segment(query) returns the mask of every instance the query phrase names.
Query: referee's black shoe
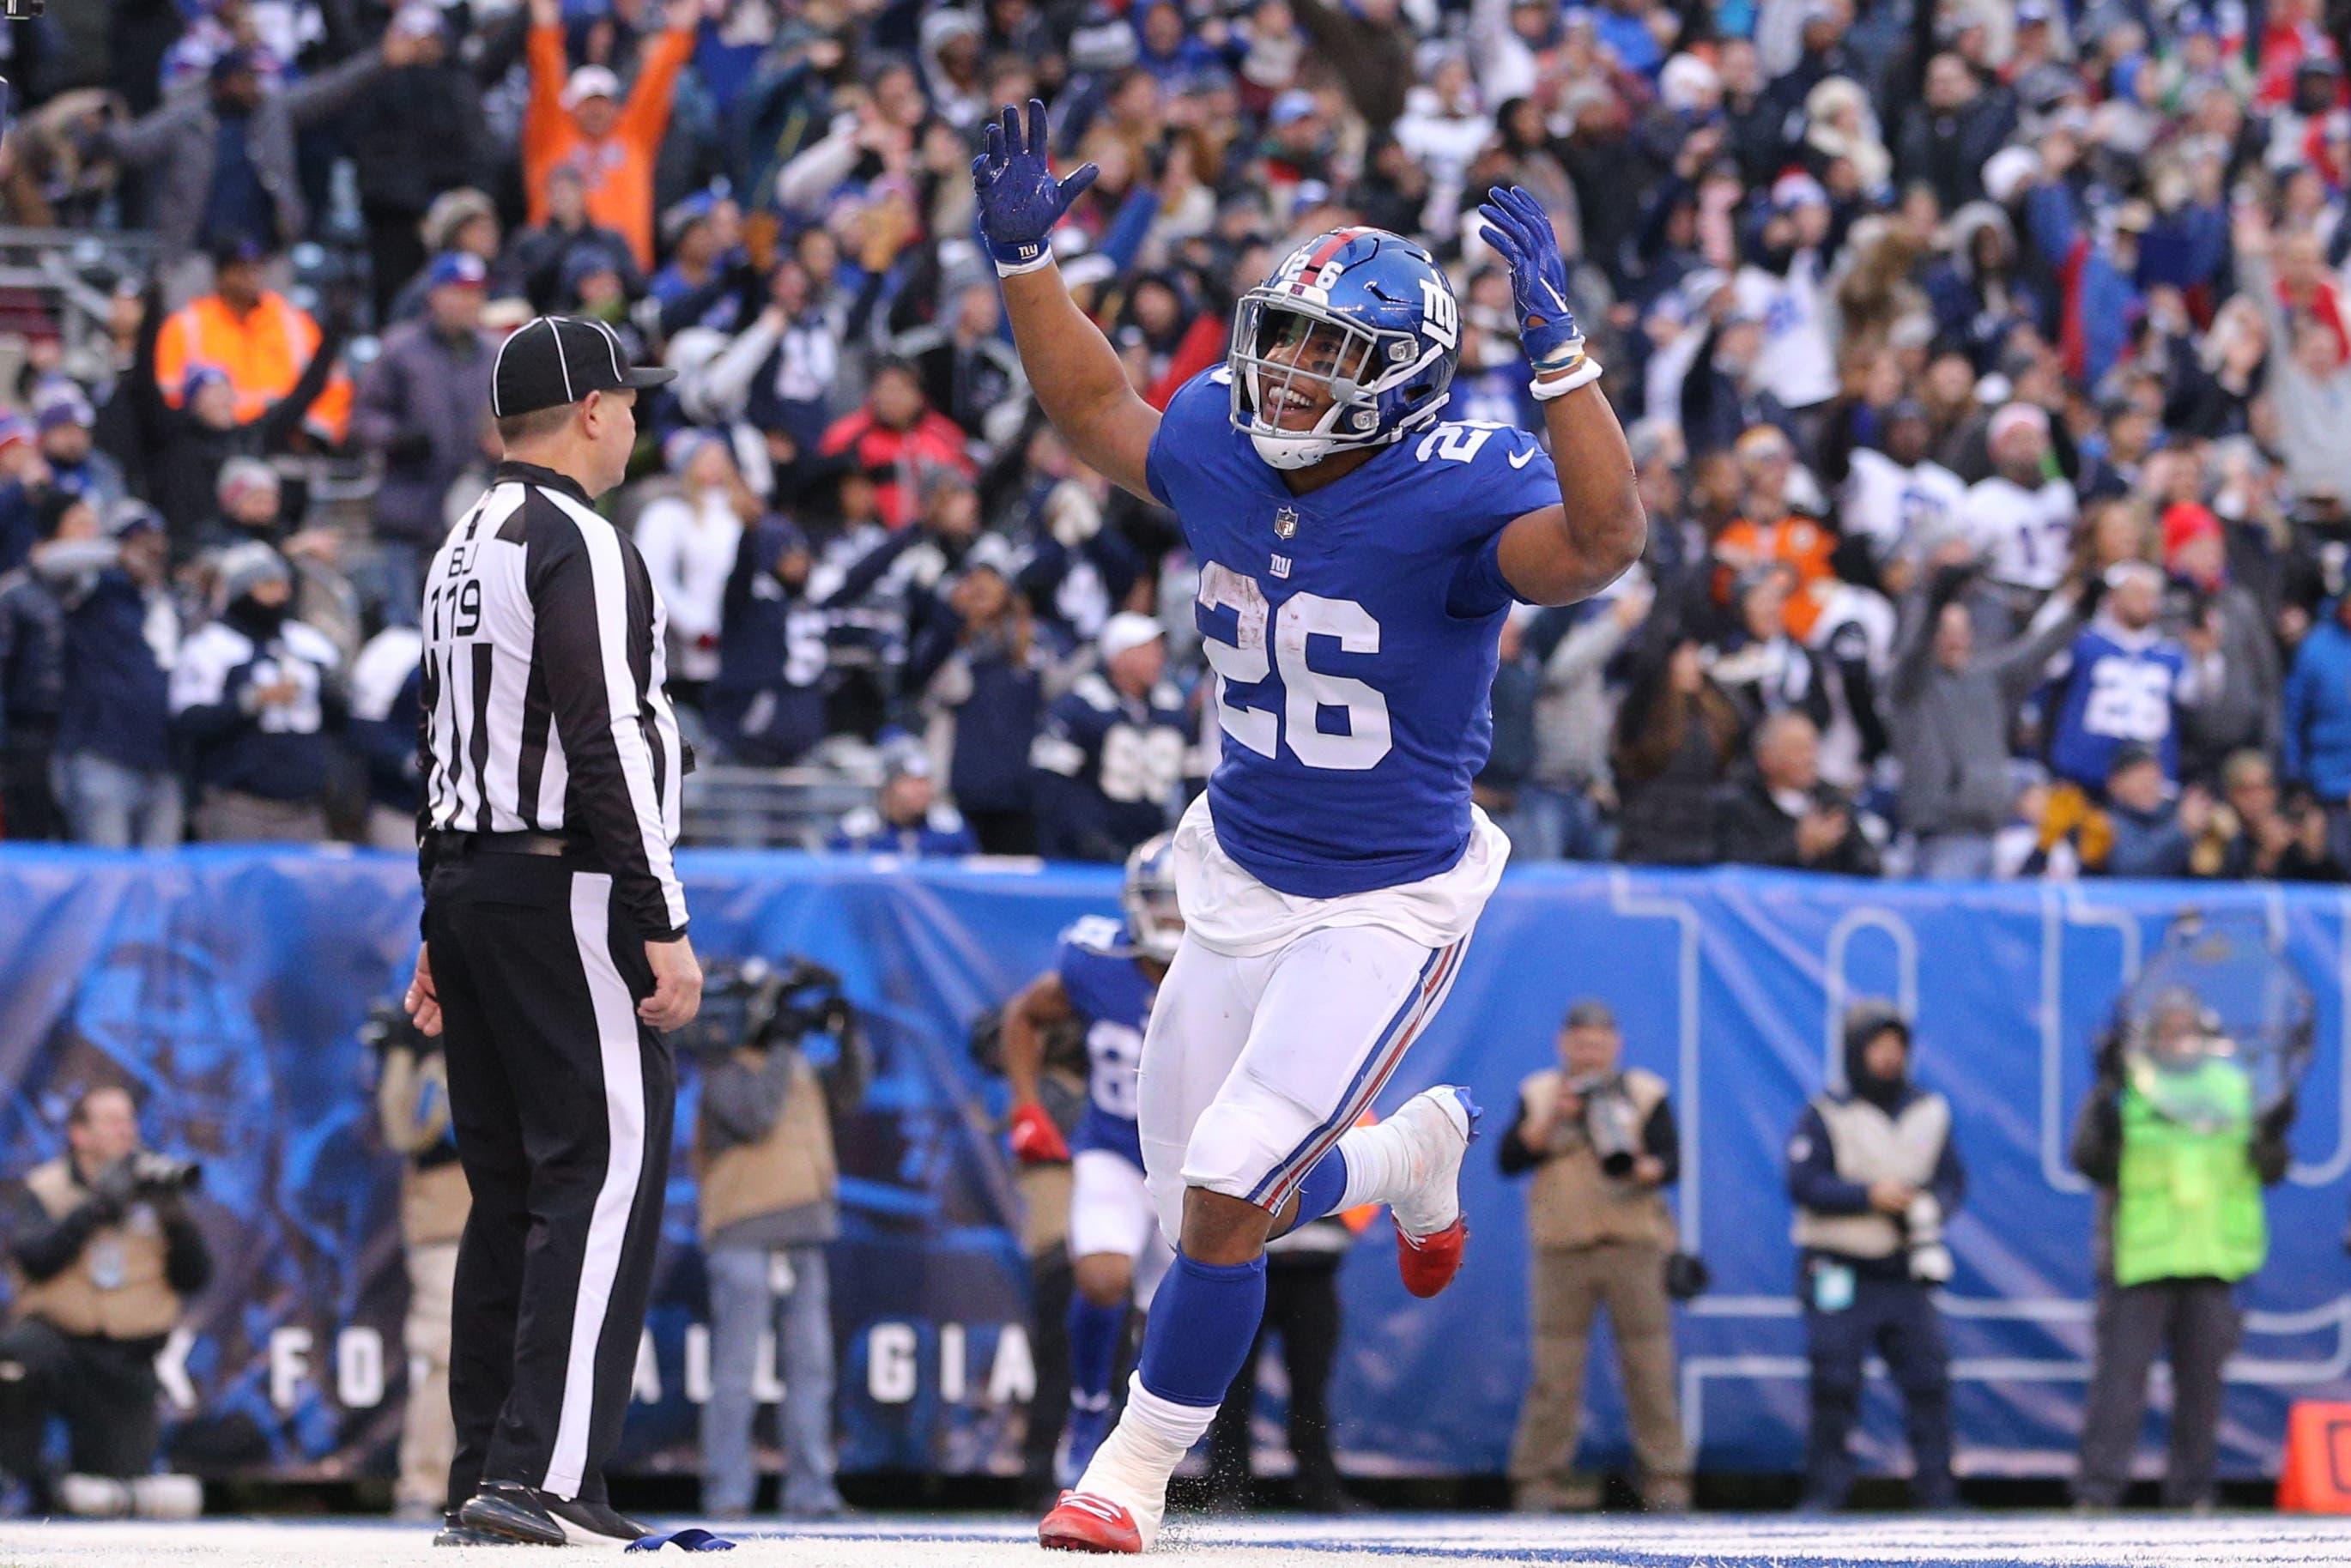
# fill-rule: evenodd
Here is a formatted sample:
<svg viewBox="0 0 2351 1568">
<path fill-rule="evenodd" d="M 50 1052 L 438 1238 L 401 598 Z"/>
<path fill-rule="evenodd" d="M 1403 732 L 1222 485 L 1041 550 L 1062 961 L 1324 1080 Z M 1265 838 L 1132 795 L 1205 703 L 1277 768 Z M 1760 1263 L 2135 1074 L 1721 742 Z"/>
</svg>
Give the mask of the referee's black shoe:
<svg viewBox="0 0 2351 1568">
<path fill-rule="evenodd" d="M 624 1545 L 652 1532 L 604 1504 L 561 1499 L 549 1492 L 511 1482 L 489 1482 L 457 1512 L 461 1525 L 516 1542 L 540 1545 Z"/>
<path fill-rule="evenodd" d="M 463 1523 L 457 1511 L 452 1511 L 443 1515 L 443 1528 L 435 1533 L 432 1543 L 437 1547 L 492 1546 L 510 1546 L 524 1544 L 512 1537 L 473 1528 Z"/>
</svg>

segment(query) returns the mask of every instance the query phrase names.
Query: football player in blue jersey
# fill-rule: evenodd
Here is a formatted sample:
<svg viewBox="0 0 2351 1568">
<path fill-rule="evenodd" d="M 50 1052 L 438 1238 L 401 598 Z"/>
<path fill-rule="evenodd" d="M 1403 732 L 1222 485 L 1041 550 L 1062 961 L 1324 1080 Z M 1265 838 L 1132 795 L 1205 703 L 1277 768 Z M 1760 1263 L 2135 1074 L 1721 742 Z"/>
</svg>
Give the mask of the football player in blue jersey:
<svg viewBox="0 0 2351 1568">
<path fill-rule="evenodd" d="M 1069 1161 L 1073 1165 L 1069 1234 L 1075 1287 L 1069 1317 L 1072 1394 L 1061 1467 L 1064 1485 L 1082 1472 L 1109 1429 L 1112 1377 L 1124 1334 L 1128 1302 L 1145 1307 L 1172 1258 L 1146 1186 L 1136 1118 L 1137 1073 L 1147 1019 L 1184 928 L 1176 896 L 1171 835 L 1163 833 L 1137 847 L 1127 860 L 1122 898 L 1124 924 L 1100 917 L 1082 918 L 1065 933 L 1053 967 L 1034 980 L 1005 1009 L 1002 1035 L 1006 1072 L 1015 1098 L 1010 1127 L 1014 1152 L 1022 1162 Z M 1089 1064 L 1087 1103 L 1074 1134 L 1073 1155 L 1041 1101 L 1045 1030 L 1071 1019 L 1082 1023 Z"/>
<path fill-rule="evenodd" d="M 1496 189 L 1479 211 L 1488 241 L 1510 267 L 1514 306 L 1551 446 L 1507 425 L 1441 422 L 1458 358 L 1461 318 L 1449 280 L 1424 247 L 1378 228 L 1343 228 L 1307 241 L 1238 302 L 1227 361 L 1183 386 L 1162 414 L 1135 394 L 1119 358 L 1061 283 L 1048 235 L 1094 171 L 1053 175 L 1041 103 L 990 124 L 974 170 L 981 229 L 996 261 L 1019 353 L 1042 408 L 1073 455 L 1117 484 L 1173 509 L 1201 571 L 1196 608 L 1226 742 L 1207 789 L 1176 830 L 1173 852 L 1185 930 L 1144 1034 L 1136 1110 L 1148 1191 L 1176 1258 L 1156 1294 L 1123 1416 L 1039 1532 L 1046 1547 L 1135 1553 L 1155 1539 L 1173 1469 L 1207 1427 L 1259 1330 L 1267 1239 L 1322 1214 L 1375 1201 L 1390 1206 L 1407 1289 L 1434 1295 L 1458 1270 L 1464 1234 L 1456 1187 L 1477 1110 L 1458 1086 L 1425 1091 L 1375 1127 L 1354 1126 L 1448 990 L 1509 845 L 1470 801 L 1470 779 L 1487 754 L 1499 625 L 1514 601 L 1562 605 L 1598 592 L 1639 557 L 1646 529 L 1629 453 L 1565 298 L 1565 267 L 1547 214 L 1523 191 Z"/>
</svg>

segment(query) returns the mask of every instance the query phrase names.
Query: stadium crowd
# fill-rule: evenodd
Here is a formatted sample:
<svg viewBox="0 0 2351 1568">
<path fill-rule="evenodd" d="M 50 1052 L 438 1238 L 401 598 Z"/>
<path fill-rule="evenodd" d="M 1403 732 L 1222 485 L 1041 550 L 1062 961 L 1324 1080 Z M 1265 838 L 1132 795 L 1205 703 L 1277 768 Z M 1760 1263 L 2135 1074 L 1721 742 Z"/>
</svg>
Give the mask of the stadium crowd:
<svg viewBox="0 0 2351 1568">
<path fill-rule="evenodd" d="M 1565 242 L 1577 309 L 1630 434 L 1652 529 L 1647 560 L 1595 603 L 1521 612 L 1507 628 L 1480 799 L 1525 857 L 1753 862 L 1862 874 L 2341 877 L 2351 862 L 2351 338 L 2345 10 L 2311 0 L 985 0 L 967 8 L 906 0 L 116 1 L 10 26 L 0 42 L 20 105 L 0 156 L 0 215 L 9 225 L 151 235 L 152 268 L 61 255 L 112 301 L 102 329 L 78 338 L 20 289 L 0 444 L 0 758 L 6 837 L 160 846 L 182 838 L 413 841 L 417 588 L 423 563 L 495 455 L 486 391 L 501 335 L 538 311 L 593 316 L 682 375 L 649 410 L 637 475 L 618 497 L 668 603 L 673 680 L 705 758 L 886 779 L 839 844 L 1115 859 L 1158 829 L 1214 759 L 1188 563 L 1170 516 L 1074 465 L 1028 398 L 973 219 L 969 166 L 979 121 L 1002 102 L 1047 99 L 1059 157 L 1102 171 L 1055 239 L 1064 273 L 1155 403 L 1224 355 L 1233 299 L 1304 237 L 1357 222 L 1425 236 L 1454 273 L 1466 331 L 1450 414 L 1535 427 L 1507 283 L 1473 209 L 1497 182 L 1536 192 Z M 356 518 L 328 495 L 356 458 L 371 486 Z"/>
</svg>

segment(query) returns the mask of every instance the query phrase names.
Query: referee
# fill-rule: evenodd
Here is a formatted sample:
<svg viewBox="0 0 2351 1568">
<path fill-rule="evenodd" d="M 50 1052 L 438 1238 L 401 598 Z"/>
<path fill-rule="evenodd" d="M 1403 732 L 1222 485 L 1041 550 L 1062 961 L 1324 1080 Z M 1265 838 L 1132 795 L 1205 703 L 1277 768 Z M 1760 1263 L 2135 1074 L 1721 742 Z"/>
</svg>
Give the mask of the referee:
<svg viewBox="0 0 2351 1568">
<path fill-rule="evenodd" d="M 491 404 L 506 455 L 488 490 L 449 534 L 425 580 L 422 702 L 423 937 L 407 1004 L 423 1030 L 444 1035 L 453 1127 L 474 1202 L 456 1262 L 449 1395 L 457 1438 L 442 1543 L 624 1543 L 647 1532 L 610 1508 L 601 1467 L 621 1434 L 645 1313 L 669 1162 L 675 1076 L 661 1034 L 694 1019 L 702 986 L 672 854 L 686 757 L 663 684 L 664 611 L 634 544 L 590 507 L 622 478 L 635 439 L 634 401 L 674 372 L 635 368 L 608 327 L 560 317 L 535 319 L 507 340 L 494 363 Z"/>
</svg>

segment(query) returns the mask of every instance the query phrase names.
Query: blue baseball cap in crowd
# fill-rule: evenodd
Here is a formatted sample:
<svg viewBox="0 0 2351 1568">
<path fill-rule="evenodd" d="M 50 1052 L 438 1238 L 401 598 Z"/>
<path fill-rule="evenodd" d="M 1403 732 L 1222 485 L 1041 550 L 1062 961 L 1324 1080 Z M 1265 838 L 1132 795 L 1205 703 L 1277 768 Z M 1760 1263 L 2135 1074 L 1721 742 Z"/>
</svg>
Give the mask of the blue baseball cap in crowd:
<svg viewBox="0 0 2351 1568">
<path fill-rule="evenodd" d="M 44 434 L 63 424 L 76 424 L 87 428 L 94 424 L 95 415 L 90 403 L 79 388 L 69 382 L 46 387 L 37 397 L 34 403 L 34 420 L 37 429 Z"/>
<path fill-rule="evenodd" d="M 486 287 L 488 277 L 486 265 L 478 255 L 465 251 L 449 251 L 437 256 L 426 269 L 425 281 L 428 289 L 448 287 Z"/>
<path fill-rule="evenodd" d="M 183 374 L 180 390 L 183 402 L 192 402 L 205 388 L 213 384 L 230 384 L 226 371 L 218 366 L 208 362 L 197 362 L 190 365 Z"/>
</svg>

